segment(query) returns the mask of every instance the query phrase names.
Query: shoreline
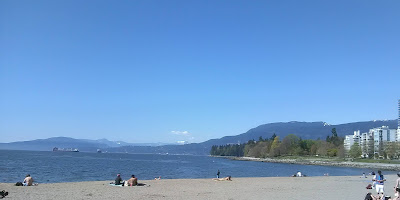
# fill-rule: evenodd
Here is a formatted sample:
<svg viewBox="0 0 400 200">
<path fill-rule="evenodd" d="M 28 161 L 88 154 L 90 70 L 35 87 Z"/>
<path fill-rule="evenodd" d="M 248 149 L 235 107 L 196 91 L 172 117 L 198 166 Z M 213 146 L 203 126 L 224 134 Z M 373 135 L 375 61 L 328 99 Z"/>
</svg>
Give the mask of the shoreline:
<svg viewBox="0 0 400 200">
<path fill-rule="evenodd" d="M 254 161 L 258 162 L 281 163 L 288 164 L 311 165 L 328 166 L 341 167 L 362 168 L 375 169 L 379 169 L 387 171 L 400 171 L 400 164 L 375 163 L 363 163 L 359 162 L 341 161 L 316 160 L 298 159 L 284 159 L 262 158 L 246 157 L 224 156 L 211 156 L 213 157 L 222 158 L 241 161 Z"/>
<path fill-rule="evenodd" d="M 317 176 L 315 177 L 263 177 L 241 178 L 232 177 L 232 181 L 215 181 L 211 179 L 172 179 L 150 180 L 139 180 L 139 183 L 144 183 L 148 186 L 122 187 L 110 186 L 109 184 L 113 180 L 99 181 L 52 183 L 40 184 L 37 186 L 24 187 L 13 186 L 13 183 L 0 183 L 0 189 L 10 193 L 6 198 L 21 200 L 32 199 L 172 199 L 176 200 L 197 199 L 201 200 L 208 199 L 296 199 L 300 200 L 314 197 L 317 199 L 334 200 L 339 199 L 363 199 L 368 191 L 376 195 L 375 190 L 367 190 L 365 187 L 372 182 L 372 177 L 364 178 L 357 176 Z M 384 175 L 387 180 L 385 184 L 385 194 L 394 196 L 393 188 L 397 177 L 396 175 Z"/>
</svg>

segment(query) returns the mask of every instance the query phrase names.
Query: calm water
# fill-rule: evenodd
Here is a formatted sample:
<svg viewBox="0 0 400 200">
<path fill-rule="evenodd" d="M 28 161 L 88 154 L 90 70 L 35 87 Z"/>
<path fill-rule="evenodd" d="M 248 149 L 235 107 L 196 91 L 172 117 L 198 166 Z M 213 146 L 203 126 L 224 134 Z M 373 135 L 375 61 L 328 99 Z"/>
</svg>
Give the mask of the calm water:
<svg viewBox="0 0 400 200">
<path fill-rule="evenodd" d="M 235 161 L 227 159 L 204 156 L 172 155 L 140 154 L 95 153 L 53 152 L 23 151 L 16 151 L 0 150 L 0 182 L 9 182 L 14 183 L 18 181 L 22 181 L 26 174 L 30 173 L 37 183 L 88 181 L 113 180 L 117 173 L 121 173 L 123 179 L 127 179 L 131 174 L 135 174 L 141 180 L 151 179 L 160 176 L 164 179 L 193 178 L 214 178 L 218 168 L 221 172 L 221 176 L 244 177 L 254 177 L 289 176 L 299 170 L 303 173 L 309 176 L 321 176 L 325 173 L 329 173 L 331 176 L 352 175 L 360 175 L 364 172 L 368 173 L 371 169 L 346 168 L 342 167 L 313 166 L 301 165 L 257 162 L 243 161 Z"/>
</svg>

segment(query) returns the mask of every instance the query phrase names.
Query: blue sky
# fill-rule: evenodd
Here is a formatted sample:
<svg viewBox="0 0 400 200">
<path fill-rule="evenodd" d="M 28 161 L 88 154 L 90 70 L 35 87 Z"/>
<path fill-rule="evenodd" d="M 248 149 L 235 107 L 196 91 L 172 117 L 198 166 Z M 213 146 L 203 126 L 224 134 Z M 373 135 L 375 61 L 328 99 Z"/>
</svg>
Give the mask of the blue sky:
<svg viewBox="0 0 400 200">
<path fill-rule="evenodd" d="M 400 1 L 319 1 L 242 1 L 232 0 L 192 1 L 188 0 L 174 1 L 106 1 L 102 0 L 70 1 L 66 0 L 26 1 L 2 0 L 0 4 L 0 122 L 1 142 L 8 142 L 58 136 L 91 139 L 104 138 L 129 142 L 165 142 L 172 143 L 179 141 L 199 142 L 228 135 L 237 135 L 264 123 L 295 121 L 325 121 L 331 124 L 337 124 L 378 119 L 397 119 L 397 101 L 400 97 L 399 83 L 400 65 L 400 15 L 398 11 Z"/>
</svg>

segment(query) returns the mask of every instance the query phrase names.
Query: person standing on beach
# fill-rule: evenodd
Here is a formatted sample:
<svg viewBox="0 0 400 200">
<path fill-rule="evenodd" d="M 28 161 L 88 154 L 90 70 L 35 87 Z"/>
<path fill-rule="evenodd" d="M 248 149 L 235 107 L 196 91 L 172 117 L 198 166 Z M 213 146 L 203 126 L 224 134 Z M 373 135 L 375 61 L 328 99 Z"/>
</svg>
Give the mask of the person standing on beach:
<svg viewBox="0 0 400 200">
<path fill-rule="evenodd" d="M 121 177 L 120 174 L 117 174 L 117 176 L 115 180 L 115 185 L 120 185 L 124 186 L 124 182 Z"/>
<path fill-rule="evenodd" d="M 32 186 L 34 180 L 33 179 L 30 175 L 31 174 L 27 174 L 26 177 L 23 182 L 23 186 Z"/>
<path fill-rule="evenodd" d="M 217 177 L 218 179 L 220 176 L 220 172 L 218 168 Z"/>
<path fill-rule="evenodd" d="M 373 179 L 373 181 L 377 182 L 376 183 L 375 188 L 376 188 L 376 192 L 377 192 L 379 196 L 380 192 L 383 196 L 384 192 L 384 181 L 386 181 L 386 180 L 382 174 L 382 173 L 379 169 L 378 174 L 376 174 Z"/>
<path fill-rule="evenodd" d="M 395 194 L 397 194 L 395 199 L 398 200 L 396 199 L 400 199 L 400 172 L 397 173 L 398 179 L 396 180 L 396 184 L 394 190 L 395 188 Z"/>
<path fill-rule="evenodd" d="M 373 181 L 372 187 L 374 190 L 376 183 L 376 181 Z M 371 175 L 373 175 L 375 178 L 375 172 L 373 171 L 372 170 Z"/>
</svg>

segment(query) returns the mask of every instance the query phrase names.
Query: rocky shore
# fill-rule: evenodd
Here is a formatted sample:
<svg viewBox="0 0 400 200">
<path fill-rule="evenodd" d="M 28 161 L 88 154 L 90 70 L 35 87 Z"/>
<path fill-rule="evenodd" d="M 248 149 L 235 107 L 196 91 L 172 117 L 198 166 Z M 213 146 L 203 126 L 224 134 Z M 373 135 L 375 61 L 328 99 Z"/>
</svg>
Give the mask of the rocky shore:
<svg viewBox="0 0 400 200">
<path fill-rule="evenodd" d="M 244 157 L 222 156 L 216 156 L 218 157 L 230 159 L 234 160 L 247 161 L 269 162 L 274 163 L 298 164 L 305 165 L 313 165 L 330 166 L 347 167 L 362 168 L 377 169 L 389 171 L 400 171 L 400 164 L 375 163 L 364 163 L 360 162 L 342 161 L 336 161 L 312 159 L 284 159 L 262 158 Z"/>
</svg>

